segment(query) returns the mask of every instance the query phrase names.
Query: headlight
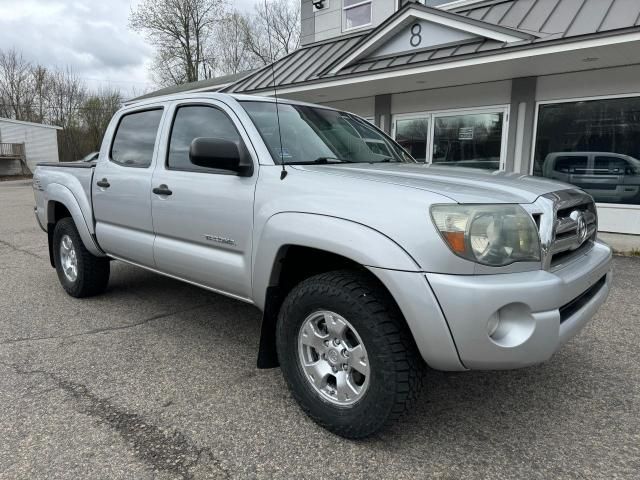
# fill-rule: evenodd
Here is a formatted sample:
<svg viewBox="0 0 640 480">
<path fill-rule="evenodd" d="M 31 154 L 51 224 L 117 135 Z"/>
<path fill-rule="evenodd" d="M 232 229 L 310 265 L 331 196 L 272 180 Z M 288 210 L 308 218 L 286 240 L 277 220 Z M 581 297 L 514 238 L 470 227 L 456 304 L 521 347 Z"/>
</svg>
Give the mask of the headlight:
<svg viewBox="0 0 640 480">
<path fill-rule="evenodd" d="M 431 207 L 431 214 L 434 224 L 449 247 L 456 255 L 481 264 L 491 266 L 504 266 L 512 263 L 540 261 L 540 245 L 537 227 L 530 215 L 519 205 L 452 205 L 435 205 Z"/>
</svg>

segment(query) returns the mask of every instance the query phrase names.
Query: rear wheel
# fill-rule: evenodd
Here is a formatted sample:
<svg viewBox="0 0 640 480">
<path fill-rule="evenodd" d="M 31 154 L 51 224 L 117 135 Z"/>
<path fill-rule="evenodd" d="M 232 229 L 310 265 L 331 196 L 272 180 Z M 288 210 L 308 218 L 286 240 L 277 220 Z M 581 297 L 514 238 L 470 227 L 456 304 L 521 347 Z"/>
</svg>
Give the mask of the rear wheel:
<svg viewBox="0 0 640 480">
<path fill-rule="evenodd" d="M 365 274 L 357 271 L 336 271 L 315 276 L 304 281 L 293 289 L 283 303 L 276 331 L 278 355 L 285 378 L 294 396 L 306 413 L 315 421 L 332 432 L 348 438 L 361 438 L 372 434 L 401 415 L 414 401 L 421 385 L 424 366 L 408 329 L 397 307 L 386 291 L 374 280 Z"/>
<path fill-rule="evenodd" d="M 102 293 L 107 288 L 110 272 L 110 267 L 108 258 L 96 257 L 87 250 L 72 219 L 67 217 L 60 220 L 55 226 L 53 237 L 53 250 L 56 269 L 60 282 L 67 293 L 72 296 L 78 298 L 92 296 Z"/>
</svg>

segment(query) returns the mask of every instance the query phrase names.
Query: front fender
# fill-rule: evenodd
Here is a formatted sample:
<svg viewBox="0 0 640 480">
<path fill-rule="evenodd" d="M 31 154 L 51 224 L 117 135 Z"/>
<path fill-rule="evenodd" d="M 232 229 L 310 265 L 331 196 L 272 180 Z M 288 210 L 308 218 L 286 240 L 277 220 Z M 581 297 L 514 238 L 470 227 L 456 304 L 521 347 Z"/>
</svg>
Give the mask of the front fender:
<svg viewBox="0 0 640 480">
<path fill-rule="evenodd" d="M 92 225 L 87 222 L 80 205 L 80 201 L 69 188 L 60 184 L 54 183 L 48 185 L 46 188 L 47 204 L 45 221 L 47 225 L 54 223 L 55 202 L 58 202 L 65 206 L 70 213 L 82 240 L 85 246 L 92 254 L 103 258 L 105 255 L 96 243 L 92 235 Z M 90 209 L 91 207 L 86 199 L 84 199 L 85 204 L 85 209 Z"/>
<path fill-rule="evenodd" d="M 298 213 L 282 213 L 272 217 L 267 221 L 257 242 L 258 247 L 254 251 L 253 297 L 256 305 L 264 311 L 260 352 L 258 364 L 262 368 L 277 366 L 277 356 L 275 352 L 275 319 L 278 312 L 272 308 L 280 304 L 281 298 L 266 300 L 268 294 L 279 296 L 273 276 L 281 247 L 290 245 L 305 246 L 335 253 L 356 262 L 365 267 L 386 287 L 397 303 L 405 318 L 423 358 L 432 368 L 454 371 L 466 370 L 460 360 L 446 321 L 419 265 L 402 247 L 380 232 L 364 225 L 344 219 L 321 215 Z"/>
<path fill-rule="evenodd" d="M 252 286 L 254 303 L 260 308 L 264 310 L 267 287 L 272 284 L 272 274 L 279 253 L 284 246 L 303 246 L 335 253 L 358 263 L 363 266 L 414 272 L 420 271 L 419 265 L 401 246 L 380 232 L 364 225 L 345 219 L 323 215 L 293 212 L 283 212 L 270 217 L 261 231 L 260 237 L 256 239 L 253 262 L 253 279 Z"/>
</svg>

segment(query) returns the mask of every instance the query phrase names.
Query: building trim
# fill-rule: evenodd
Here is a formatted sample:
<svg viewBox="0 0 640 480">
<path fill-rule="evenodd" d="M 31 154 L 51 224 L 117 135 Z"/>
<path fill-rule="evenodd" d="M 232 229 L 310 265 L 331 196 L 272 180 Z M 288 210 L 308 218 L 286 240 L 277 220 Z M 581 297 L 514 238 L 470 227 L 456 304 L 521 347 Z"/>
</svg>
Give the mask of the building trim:
<svg viewBox="0 0 640 480">
<path fill-rule="evenodd" d="M 460 8 L 461 9 L 474 6 L 477 4 L 487 1 L 485 0 L 453 0 L 448 3 L 436 6 L 444 10 L 452 10 Z"/>
<path fill-rule="evenodd" d="M 63 127 L 52 125 L 42 124 L 33 122 L 23 121 L 5 118 L 0 118 L 0 123 L 4 122 L 9 123 L 18 124 L 27 126 L 45 128 L 59 130 L 63 130 Z"/>
</svg>

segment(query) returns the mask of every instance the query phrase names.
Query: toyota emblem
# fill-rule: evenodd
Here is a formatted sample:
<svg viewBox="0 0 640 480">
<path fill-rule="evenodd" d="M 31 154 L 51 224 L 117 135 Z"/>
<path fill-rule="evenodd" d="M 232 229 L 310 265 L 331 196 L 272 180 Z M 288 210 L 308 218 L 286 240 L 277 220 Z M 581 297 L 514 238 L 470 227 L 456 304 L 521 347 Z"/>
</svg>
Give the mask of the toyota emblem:
<svg viewBox="0 0 640 480">
<path fill-rule="evenodd" d="M 583 213 L 577 210 L 572 212 L 570 216 L 576 223 L 576 232 L 579 244 L 583 243 L 587 240 L 588 232 L 588 226 Z"/>
</svg>

